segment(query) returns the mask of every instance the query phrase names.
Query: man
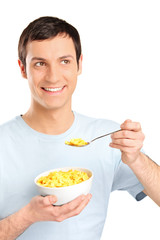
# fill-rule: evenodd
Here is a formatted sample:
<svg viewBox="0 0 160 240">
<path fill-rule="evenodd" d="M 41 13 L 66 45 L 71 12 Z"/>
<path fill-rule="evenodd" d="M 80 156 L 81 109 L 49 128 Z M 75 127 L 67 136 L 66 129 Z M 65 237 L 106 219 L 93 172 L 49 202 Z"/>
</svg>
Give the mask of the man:
<svg viewBox="0 0 160 240">
<path fill-rule="evenodd" d="M 102 138 L 84 148 L 73 148 L 64 144 L 67 139 L 81 137 L 86 141 L 105 133 L 119 129 L 119 125 L 112 121 L 90 118 L 72 111 L 72 95 L 76 86 L 78 76 L 82 69 L 82 59 L 80 39 L 77 31 L 74 27 L 62 20 L 50 17 L 42 17 L 29 24 L 22 34 L 19 41 L 19 64 L 22 75 L 28 82 L 31 93 L 31 104 L 29 110 L 24 115 L 18 116 L 0 127 L 0 186 L 1 190 L 0 201 L 0 240 L 27 239 L 45 239 L 88 240 L 92 239 L 96 240 L 100 239 L 106 216 L 110 192 L 116 190 L 126 190 L 139 201 L 148 195 L 160 206 L 160 196 L 156 195 L 157 190 L 152 179 L 157 171 L 157 177 L 154 182 L 158 179 L 158 166 L 142 153 L 140 151 L 142 147 L 144 138 L 140 124 L 127 119 L 121 126 L 122 131 L 114 134 L 110 137 Z M 53 206 L 57 200 L 56 196 L 38 196 L 33 181 L 38 174 L 46 170 L 66 166 L 79 166 L 91 169 L 94 173 L 94 179 L 91 194 L 80 196 L 71 202 L 61 206 Z"/>
</svg>

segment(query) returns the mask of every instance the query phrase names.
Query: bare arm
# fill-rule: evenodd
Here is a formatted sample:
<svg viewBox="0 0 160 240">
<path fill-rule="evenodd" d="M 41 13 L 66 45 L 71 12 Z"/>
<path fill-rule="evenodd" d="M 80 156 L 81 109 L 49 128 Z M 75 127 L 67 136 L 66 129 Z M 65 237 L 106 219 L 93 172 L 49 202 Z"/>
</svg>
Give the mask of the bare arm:
<svg viewBox="0 0 160 240">
<path fill-rule="evenodd" d="M 144 187 L 144 193 L 148 195 L 159 206 L 160 206 L 160 166 L 159 166 L 155 163 L 148 157 L 142 153 L 140 151 L 143 145 L 144 137 L 140 124 L 136 122 L 132 122 L 131 120 L 126 120 L 121 126 L 122 131 L 113 134 L 112 137 L 112 142 L 110 146 L 121 150 L 122 156 L 122 161 L 130 167 Z"/>
<path fill-rule="evenodd" d="M 20 235 L 31 225 L 36 222 L 41 221 L 55 221 L 60 222 L 68 218 L 78 215 L 85 207 L 88 203 L 91 197 L 91 195 L 89 194 L 85 196 L 84 195 L 80 196 L 71 202 L 62 206 L 53 206 L 53 205 L 57 200 L 55 196 L 47 196 L 45 197 L 37 196 L 32 199 L 30 203 L 23 208 L 17 212 L 4 219 L 0 221 L 0 239 L 3 240 L 14 240 Z"/>
<path fill-rule="evenodd" d="M 160 207 L 160 167 L 147 156 L 142 153 L 140 153 L 139 158 L 133 163 L 128 166 L 133 170 L 133 171 L 137 177 L 144 187 L 144 191 L 143 192 L 147 195 Z"/>
<path fill-rule="evenodd" d="M 15 239 L 29 227 L 32 223 L 27 217 L 25 217 L 28 213 L 27 214 L 28 204 L 27 206 L 10 216 L 0 221 L 0 239 L 3 240 L 13 240 Z"/>
</svg>

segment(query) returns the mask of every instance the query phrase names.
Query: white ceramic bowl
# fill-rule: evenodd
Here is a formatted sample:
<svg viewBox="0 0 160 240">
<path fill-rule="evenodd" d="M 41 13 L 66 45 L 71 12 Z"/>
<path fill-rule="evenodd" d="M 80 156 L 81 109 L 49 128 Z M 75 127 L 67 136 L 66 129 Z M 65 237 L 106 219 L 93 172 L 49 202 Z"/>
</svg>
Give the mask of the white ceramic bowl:
<svg viewBox="0 0 160 240">
<path fill-rule="evenodd" d="M 56 196 L 58 200 L 54 205 L 61 205 L 67 203 L 71 201 L 82 194 L 88 194 L 90 191 L 92 183 L 93 175 L 92 171 L 84 168 L 76 167 L 63 167 L 65 168 L 61 168 L 49 170 L 40 174 L 36 177 L 34 181 L 37 187 L 39 194 L 43 196 L 50 195 L 54 195 Z M 89 177 L 89 179 L 82 182 L 78 184 L 73 185 L 64 187 L 56 187 L 52 188 L 48 187 L 44 187 L 37 184 L 37 180 L 42 176 L 47 176 L 50 172 L 57 171 L 66 171 L 66 172 L 71 169 L 74 170 L 82 171 L 87 173 Z"/>
</svg>

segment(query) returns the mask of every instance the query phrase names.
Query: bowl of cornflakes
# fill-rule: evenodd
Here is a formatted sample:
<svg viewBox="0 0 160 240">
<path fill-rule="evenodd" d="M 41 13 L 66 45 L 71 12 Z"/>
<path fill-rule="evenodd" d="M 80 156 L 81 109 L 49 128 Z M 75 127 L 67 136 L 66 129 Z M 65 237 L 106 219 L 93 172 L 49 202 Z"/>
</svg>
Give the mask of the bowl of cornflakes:
<svg viewBox="0 0 160 240">
<path fill-rule="evenodd" d="M 83 194 L 85 194 L 85 195 L 89 193 L 91 188 L 93 176 L 93 172 L 90 170 L 85 168 L 75 167 L 65 167 L 63 168 L 53 169 L 42 173 L 37 176 L 34 181 L 38 190 L 39 194 L 43 196 L 50 195 L 55 195 L 57 198 L 57 202 L 53 205 L 62 205 L 71 201 L 77 197 Z"/>
</svg>

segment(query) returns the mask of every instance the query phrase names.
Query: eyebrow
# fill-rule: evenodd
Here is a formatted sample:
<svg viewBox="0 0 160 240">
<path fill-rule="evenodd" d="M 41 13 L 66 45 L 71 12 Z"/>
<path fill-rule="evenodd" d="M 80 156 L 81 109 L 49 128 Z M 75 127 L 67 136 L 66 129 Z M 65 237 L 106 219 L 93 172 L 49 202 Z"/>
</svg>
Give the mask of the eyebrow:
<svg viewBox="0 0 160 240">
<path fill-rule="evenodd" d="M 38 61 L 36 60 L 40 61 L 44 61 L 47 59 L 44 58 L 38 57 L 35 57 L 31 58 L 31 61 Z M 70 58 L 74 59 L 75 58 L 71 55 L 66 55 L 59 57 L 60 60 L 66 58 Z"/>
<path fill-rule="evenodd" d="M 35 61 L 39 60 L 44 61 L 46 59 L 39 57 L 35 57 L 31 58 L 31 61 L 34 61 L 37 60 Z"/>
<path fill-rule="evenodd" d="M 70 58 L 74 59 L 75 58 L 71 55 L 65 55 L 61 57 L 59 57 L 59 59 Z"/>
</svg>

